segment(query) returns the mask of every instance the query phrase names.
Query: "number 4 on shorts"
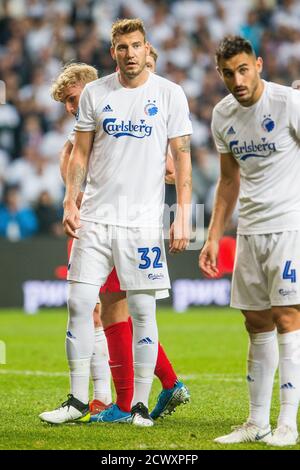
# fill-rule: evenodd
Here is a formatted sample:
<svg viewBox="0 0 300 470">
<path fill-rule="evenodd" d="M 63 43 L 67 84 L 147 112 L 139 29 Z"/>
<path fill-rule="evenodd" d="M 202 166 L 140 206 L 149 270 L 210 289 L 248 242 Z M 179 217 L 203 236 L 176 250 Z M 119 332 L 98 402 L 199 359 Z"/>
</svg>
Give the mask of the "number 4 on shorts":
<svg viewBox="0 0 300 470">
<path fill-rule="evenodd" d="M 291 280 L 292 283 L 295 283 L 296 281 L 296 270 L 294 269 L 290 269 L 292 261 L 288 260 L 285 265 L 283 273 L 283 279 Z"/>
</svg>

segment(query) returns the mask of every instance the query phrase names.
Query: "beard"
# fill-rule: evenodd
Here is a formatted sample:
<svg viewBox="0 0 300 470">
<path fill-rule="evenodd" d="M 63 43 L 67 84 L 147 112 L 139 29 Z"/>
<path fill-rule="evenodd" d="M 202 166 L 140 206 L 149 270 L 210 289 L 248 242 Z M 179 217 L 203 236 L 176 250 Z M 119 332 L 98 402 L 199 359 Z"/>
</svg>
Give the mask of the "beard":
<svg viewBox="0 0 300 470">
<path fill-rule="evenodd" d="M 140 65 L 134 70 L 128 70 L 125 65 L 121 67 L 119 65 L 119 68 L 124 76 L 125 76 L 130 79 L 132 79 L 138 76 L 144 70 L 146 61 L 144 63 Z"/>
</svg>

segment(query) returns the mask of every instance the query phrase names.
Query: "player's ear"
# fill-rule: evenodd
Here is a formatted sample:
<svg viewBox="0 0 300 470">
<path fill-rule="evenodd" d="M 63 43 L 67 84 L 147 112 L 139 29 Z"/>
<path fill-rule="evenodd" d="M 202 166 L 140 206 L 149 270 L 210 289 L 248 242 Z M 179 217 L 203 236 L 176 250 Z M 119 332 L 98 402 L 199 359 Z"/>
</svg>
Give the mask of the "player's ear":
<svg viewBox="0 0 300 470">
<path fill-rule="evenodd" d="M 219 66 L 216 66 L 216 69 L 221 79 L 223 80 L 223 76 L 221 70 Z"/>
<path fill-rule="evenodd" d="M 256 66 L 258 73 L 261 73 L 263 68 L 263 61 L 262 57 L 258 57 L 256 61 Z"/>
<path fill-rule="evenodd" d="M 146 55 L 150 55 L 150 44 L 147 40 L 145 43 L 146 53 Z"/>
<path fill-rule="evenodd" d="M 113 60 L 117 60 L 116 59 L 115 51 L 113 46 L 111 46 L 110 50 L 111 56 Z"/>
</svg>

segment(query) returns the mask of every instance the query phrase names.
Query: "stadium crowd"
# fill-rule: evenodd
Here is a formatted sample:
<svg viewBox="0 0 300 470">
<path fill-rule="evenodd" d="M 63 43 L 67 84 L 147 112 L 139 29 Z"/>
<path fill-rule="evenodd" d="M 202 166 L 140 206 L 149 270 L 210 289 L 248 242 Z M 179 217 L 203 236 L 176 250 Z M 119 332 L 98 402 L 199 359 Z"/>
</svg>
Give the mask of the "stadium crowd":
<svg viewBox="0 0 300 470">
<path fill-rule="evenodd" d="M 5 84 L 6 98 L 0 95 L 0 236 L 15 240 L 38 233 L 59 236 L 63 234 L 60 222 L 64 188 L 59 171 L 59 153 L 74 123 L 66 114 L 63 106 L 50 97 L 51 82 L 58 74 L 63 64 L 70 61 L 85 62 L 95 66 L 101 76 L 111 73 L 115 67 L 109 53 L 111 24 L 119 17 L 140 17 L 144 20 L 149 40 L 158 51 L 157 73 L 181 85 L 189 100 L 194 132 L 192 138 L 193 178 L 193 202 L 205 205 L 205 222 L 209 219 L 215 185 L 219 171 L 219 159 L 213 144 L 210 128 L 212 108 L 226 93 L 215 69 L 214 52 L 217 44 L 225 34 L 241 34 L 252 42 L 256 52 L 264 58 L 263 78 L 287 85 L 300 78 L 300 2 L 295 0 L 144 0 L 68 0 L 3 0 L 0 4 L 0 80 Z M 167 186 L 166 201 L 173 204 L 175 187 Z"/>
</svg>

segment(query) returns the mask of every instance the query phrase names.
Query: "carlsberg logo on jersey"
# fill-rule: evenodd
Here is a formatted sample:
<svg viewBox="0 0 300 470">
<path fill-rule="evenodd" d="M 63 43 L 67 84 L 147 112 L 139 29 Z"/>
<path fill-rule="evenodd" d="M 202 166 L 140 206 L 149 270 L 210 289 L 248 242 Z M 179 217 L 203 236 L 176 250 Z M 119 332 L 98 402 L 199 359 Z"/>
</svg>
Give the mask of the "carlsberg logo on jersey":
<svg viewBox="0 0 300 470">
<path fill-rule="evenodd" d="M 272 153 L 277 151 L 275 142 L 267 142 L 266 138 L 261 138 L 262 143 L 255 143 L 252 139 L 250 143 L 245 141 L 241 144 L 239 144 L 239 140 L 230 141 L 229 145 L 231 153 L 235 156 L 240 160 L 244 161 L 251 157 L 258 157 L 265 158 L 271 155 Z"/>
<path fill-rule="evenodd" d="M 147 125 L 144 119 L 141 119 L 139 123 L 134 123 L 130 120 L 126 122 L 122 120 L 123 121 L 115 122 L 118 120 L 115 118 L 108 118 L 103 121 L 103 130 L 108 134 L 113 136 L 117 138 L 124 136 L 128 136 L 133 137 L 140 139 L 150 136 L 152 131 L 152 126 Z"/>
</svg>

